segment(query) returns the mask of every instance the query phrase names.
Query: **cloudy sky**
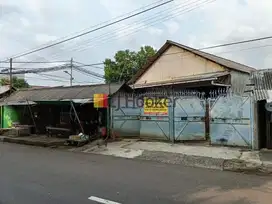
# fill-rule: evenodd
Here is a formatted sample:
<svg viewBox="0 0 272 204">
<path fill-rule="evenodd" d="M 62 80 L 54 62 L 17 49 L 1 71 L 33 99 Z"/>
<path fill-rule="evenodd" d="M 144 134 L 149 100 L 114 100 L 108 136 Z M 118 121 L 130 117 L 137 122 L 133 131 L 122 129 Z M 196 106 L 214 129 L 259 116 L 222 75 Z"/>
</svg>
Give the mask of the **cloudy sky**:
<svg viewBox="0 0 272 204">
<path fill-rule="evenodd" d="M 175 0 L 164 6 L 112 26 L 65 43 L 15 60 L 20 61 L 68 61 L 72 56 L 75 61 L 88 64 L 103 62 L 104 58 L 112 58 L 115 52 L 121 49 L 137 50 L 143 45 L 150 45 L 158 49 L 167 39 L 198 48 L 230 42 L 272 35 L 272 0 Z M 149 5 L 154 5 L 158 0 L 30 0 L 0 0 L 0 60 L 6 59 L 12 56 L 75 34 L 89 30 L 125 16 L 139 11 Z M 272 40 L 215 49 L 206 51 L 261 69 L 266 68 L 272 68 Z M 69 85 L 69 76 L 62 71 L 46 73 L 42 75 L 28 74 L 26 78 L 30 84 L 41 85 Z M 74 72 L 75 84 L 98 83 L 102 80 L 84 74 Z M 14 64 L 14 67 L 27 68 L 37 68 L 58 65 L 57 63 L 43 65 L 37 64 Z M 103 74 L 103 68 L 86 67 L 86 69 Z M 1 63 L 0 67 L 7 67 L 7 63 Z M 168 0 L 160 0 L 163 2 Z"/>
</svg>

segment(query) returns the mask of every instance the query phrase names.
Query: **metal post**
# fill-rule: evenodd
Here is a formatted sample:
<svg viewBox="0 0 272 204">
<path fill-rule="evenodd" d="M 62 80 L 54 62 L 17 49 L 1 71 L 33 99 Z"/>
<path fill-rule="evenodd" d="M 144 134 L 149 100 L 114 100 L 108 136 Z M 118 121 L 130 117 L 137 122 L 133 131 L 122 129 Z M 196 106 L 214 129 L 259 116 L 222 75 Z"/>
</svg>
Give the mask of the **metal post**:
<svg viewBox="0 0 272 204">
<path fill-rule="evenodd" d="M 79 118 L 73 103 L 74 102 L 70 101 L 71 106 L 75 114 L 77 120 L 81 129 L 81 130 L 84 135 L 84 130 L 82 126 Z"/>
<path fill-rule="evenodd" d="M 9 73 L 10 71 L 9 75 L 10 79 L 9 78 L 10 84 L 10 93 L 12 93 L 13 80 L 12 77 L 13 79 L 12 72 L 12 58 L 10 58 L 10 69 Z"/>
<path fill-rule="evenodd" d="M 111 115 L 112 117 L 111 108 L 111 90 L 110 81 L 109 83 L 109 90 L 107 100 L 108 100 L 107 115 L 107 125 L 106 123 L 107 131 L 107 137 L 106 139 L 110 138 L 110 137 L 112 133 L 112 123 L 113 121 Z"/>
<path fill-rule="evenodd" d="M 26 101 L 28 105 L 29 110 L 32 120 L 33 124 L 35 128 L 35 132 L 37 135 L 38 131 L 35 120 L 31 107 L 28 100 L 26 100 Z"/>
<path fill-rule="evenodd" d="M 71 58 L 71 62 L 69 63 L 71 63 L 70 68 L 71 68 L 70 75 L 70 86 L 72 86 L 73 76 L 73 58 Z"/>
<path fill-rule="evenodd" d="M 174 94 L 174 88 L 172 84 L 171 89 L 171 104 L 169 108 L 168 106 L 168 110 L 170 108 L 169 114 L 170 113 L 168 117 L 169 117 L 170 131 L 171 135 L 170 133 L 170 140 L 172 140 L 172 144 L 176 143 L 175 142 L 175 127 L 174 129 L 175 123 L 175 99 L 176 101 Z M 172 134 L 172 139 L 171 137 Z M 169 107 L 169 104 L 168 105 Z"/>
</svg>

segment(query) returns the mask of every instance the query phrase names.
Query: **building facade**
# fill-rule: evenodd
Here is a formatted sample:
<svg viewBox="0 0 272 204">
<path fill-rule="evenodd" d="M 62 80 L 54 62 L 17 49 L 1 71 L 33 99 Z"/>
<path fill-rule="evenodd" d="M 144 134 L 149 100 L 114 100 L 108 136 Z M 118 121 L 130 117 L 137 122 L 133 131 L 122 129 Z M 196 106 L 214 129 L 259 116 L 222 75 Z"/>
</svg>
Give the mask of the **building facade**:
<svg viewBox="0 0 272 204">
<path fill-rule="evenodd" d="M 129 82 L 134 91 L 133 95 L 120 94 L 119 98 L 115 98 L 112 103 L 116 105 L 117 101 L 122 108 L 112 110 L 113 122 L 113 129 L 119 134 L 124 136 L 128 135 L 152 139 L 157 139 L 173 141 L 209 140 L 211 144 L 234 146 L 241 146 L 249 148 L 257 148 L 256 131 L 254 128 L 255 108 L 254 101 L 250 92 L 246 92 L 249 81 L 250 75 L 255 69 L 217 56 L 182 45 L 172 41 L 167 41 L 159 50 L 155 56 L 133 76 Z M 146 107 L 147 98 L 153 98 L 154 101 L 162 99 L 172 103 L 166 107 Z M 144 105 L 139 107 L 132 98 L 137 98 L 136 101 L 142 100 Z"/>
</svg>

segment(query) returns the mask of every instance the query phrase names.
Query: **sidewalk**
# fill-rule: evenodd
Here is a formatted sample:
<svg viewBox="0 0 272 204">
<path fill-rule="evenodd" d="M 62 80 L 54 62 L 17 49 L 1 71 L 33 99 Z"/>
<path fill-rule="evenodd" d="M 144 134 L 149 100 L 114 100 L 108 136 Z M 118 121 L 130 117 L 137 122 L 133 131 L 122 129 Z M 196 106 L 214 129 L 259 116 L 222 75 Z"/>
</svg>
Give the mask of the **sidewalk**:
<svg viewBox="0 0 272 204">
<path fill-rule="evenodd" d="M 220 147 L 194 145 L 176 144 L 157 142 L 147 142 L 135 140 L 124 140 L 116 142 L 108 143 L 107 147 L 103 146 L 99 147 L 93 144 L 87 145 L 82 149 L 73 149 L 70 151 L 80 151 L 86 153 L 90 153 L 114 156 L 119 157 L 134 159 L 150 160 L 172 164 L 182 164 L 188 166 L 198 167 L 228 171 L 243 172 L 248 172 L 266 174 L 272 174 L 272 152 L 270 153 L 271 157 L 270 161 L 261 159 L 259 151 L 247 151 L 236 148 Z"/>
</svg>

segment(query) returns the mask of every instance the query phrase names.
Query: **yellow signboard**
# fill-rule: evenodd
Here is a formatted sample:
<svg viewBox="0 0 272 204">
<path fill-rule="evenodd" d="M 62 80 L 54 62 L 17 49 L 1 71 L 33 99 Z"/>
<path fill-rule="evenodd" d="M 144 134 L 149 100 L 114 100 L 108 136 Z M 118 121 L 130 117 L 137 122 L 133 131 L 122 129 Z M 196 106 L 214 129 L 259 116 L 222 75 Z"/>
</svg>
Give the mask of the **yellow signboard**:
<svg viewBox="0 0 272 204">
<path fill-rule="evenodd" d="M 144 114 L 155 114 L 164 115 L 168 115 L 168 99 L 156 98 L 146 98 L 148 97 L 144 98 Z"/>
</svg>

